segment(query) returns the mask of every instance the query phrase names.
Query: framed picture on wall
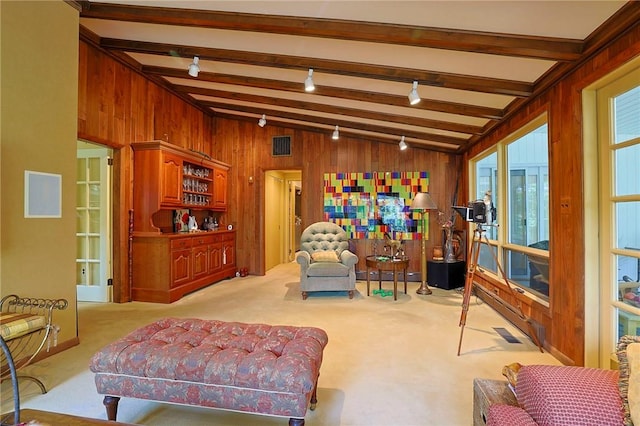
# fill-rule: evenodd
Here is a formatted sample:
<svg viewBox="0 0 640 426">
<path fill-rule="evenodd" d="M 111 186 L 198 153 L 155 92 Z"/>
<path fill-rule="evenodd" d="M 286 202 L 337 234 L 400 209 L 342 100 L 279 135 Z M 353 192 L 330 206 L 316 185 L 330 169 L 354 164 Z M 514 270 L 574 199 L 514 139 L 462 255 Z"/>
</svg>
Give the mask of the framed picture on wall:
<svg viewBox="0 0 640 426">
<path fill-rule="evenodd" d="M 25 170 L 25 185 L 24 218 L 61 218 L 61 198 L 62 188 L 61 186 L 62 176 L 58 174 L 45 173 Z"/>
</svg>

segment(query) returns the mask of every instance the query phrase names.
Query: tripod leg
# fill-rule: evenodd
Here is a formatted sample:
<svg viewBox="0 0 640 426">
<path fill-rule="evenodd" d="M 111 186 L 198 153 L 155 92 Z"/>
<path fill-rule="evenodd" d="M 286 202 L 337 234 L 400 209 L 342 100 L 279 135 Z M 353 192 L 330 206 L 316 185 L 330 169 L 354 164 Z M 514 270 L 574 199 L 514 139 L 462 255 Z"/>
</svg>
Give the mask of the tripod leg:
<svg viewBox="0 0 640 426">
<path fill-rule="evenodd" d="M 523 312 L 521 304 L 518 303 L 517 306 L 518 311 L 517 314 L 523 320 L 527 323 L 530 335 L 535 344 L 539 347 L 540 352 L 544 352 L 541 344 L 535 331 L 532 326 L 531 321 Z M 498 269 L 513 299 L 517 301 L 517 297 L 514 290 L 509 281 L 493 249 L 490 249 L 491 252 Z M 485 236 L 486 243 L 490 248 L 488 239 L 485 234 Z"/>
<path fill-rule="evenodd" d="M 462 341 L 466 319 L 469 307 L 469 303 L 473 286 L 473 281 L 480 249 L 480 241 L 474 233 L 474 240 L 471 246 L 469 257 L 469 262 L 463 295 L 462 309 L 459 326 L 461 327 L 458 348 L 457 355 L 460 355 Z"/>
</svg>

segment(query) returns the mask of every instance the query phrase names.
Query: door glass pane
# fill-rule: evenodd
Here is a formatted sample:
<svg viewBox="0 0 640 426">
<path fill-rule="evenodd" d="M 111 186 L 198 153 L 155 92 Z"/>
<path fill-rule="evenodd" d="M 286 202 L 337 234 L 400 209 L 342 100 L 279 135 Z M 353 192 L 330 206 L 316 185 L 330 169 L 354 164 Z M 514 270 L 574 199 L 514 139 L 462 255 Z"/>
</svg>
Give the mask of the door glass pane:
<svg viewBox="0 0 640 426">
<path fill-rule="evenodd" d="M 89 249 L 87 258 L 91 260 L 99 260 L 100 258 L 100 237 L 98 236 L 89 236 L 88 239 L 88 249 Z"/>
<path fill-rule="evenodd" d="M 85 159 L 77 159 L 77 182 L 86 181 L 86 163 Z"/>
<path fill-rule="evenodd" d="M 615 204 L 616 210 L 617 240 L 617 248 L 640 249 L 640 202 L 619 202 Z"/>
<path fill-rule="evenodd" d="M 90 210 L 89 213 L 90 221 L 89 228 L 88 232 L 94 234 L 99 234 L 100 232 L 100 211 L 98 210 Z"/>
<path fill-rule="evenodd" d="M 633 89 L 614 98 L 614 143 L 619 143 L 640 137 L 640 86 Z"/>
<path fill-rule="evenodd" d="M 617 260 L 617 278 L 619 282 L 640 282 L 640 258 L 620 255 L 616 256 Z M 640 256 L 640 249 L 638 249 L 638 255 Z"/>
<path fill-rule="evenodd" d="M 634 314 L 623 310 L 618 310 L 618 335 L 616 340 L 619 340 L 622 336 L 627 335 L 640 335 L 640 316 Z"/>
<path fill-rule="evenodd" d="M 85 187 L 87 186 L 83 183 L 78 183 L 76 189 L 76 199 L 77 207 L 87 207 L 87 201 L 86 192 Z"/>
<path fill-rule="evenodd" d="M 89 207 L 94 207 L 92 208 L 100 207 L 100 200 L 101 194 L 100 187 L 99 183 L 93 183 L 89 185 Z"/>
<path fill-rule="evenodd" d="M 89 172 L 89 180 L 92 182 L 99 182 L 100 180 L 100 175 L 101 171 L 100 164 L 101 161 L 105 161 L 101 158 L 97 157 L 93 158 L 88 158 Z"/>
<path fill-rule="evenodd" d="M 82 233 L 86 232 L 87 227 L 88 223 L 88 217 L 85 209 L 78 209 L 76 215 L 76 227 L 77 225 L 76 232 L 78 233 Z"/>
<path fill-rule="evenodd" d="M 101 281 L 100 272 L 100 264 L 98 263 L 89 263 L 88 266 L 89 270 L 88 273 L 87 284 L 90 285 L 100 285 Z"/>
<path fill-rule="evenodd" d="M 636 194 L 640 194 L 640 144 L 636 144 L 615 150 L 615 166 L 616 170 L 615 191 L 615 195 L 619 196 Z M 638 113 L 638 121 L 640 124 L 640 110 Z"/>
<path fill-rule="evenodd" d="M 78 237 L 77 240 L 77 246 L 76 244 L 77 250 L 77 259 L 84 259 L 86 258 L 87 248 L 87 243 L 86 238 L 82 237 Z"/>
</svg>

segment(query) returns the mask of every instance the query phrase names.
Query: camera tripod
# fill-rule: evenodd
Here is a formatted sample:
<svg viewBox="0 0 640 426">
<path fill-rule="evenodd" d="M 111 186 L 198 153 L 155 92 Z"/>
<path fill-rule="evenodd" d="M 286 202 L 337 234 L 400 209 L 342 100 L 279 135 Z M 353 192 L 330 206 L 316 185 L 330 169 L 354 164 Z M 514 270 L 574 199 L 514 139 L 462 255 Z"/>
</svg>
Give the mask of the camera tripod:
<svg viewBox="0 0 640 426">
<path fill-rule="evenodd" d="M 467 273 L 465 283 L 463 296 L 462 309 L 459 326 L 461 327 L 457 354 L 459 357 L 461 348 L 463 335 L 468 311 L 471 294 L 474 284 L 474 278 L 475 272 L 478 268 L 478 259 L 483 238 L 490 250 L 499 271 L 513 299 L 516 299 L 515 291 L 509 282 L 503 269 L 494 251 L 489 245 L 489 241 L 485 234 L 485 230 L 482 224 L 476 222 L 476 228 L 473 235 L 473 241 L 469 251 Z M 527 323 L 530 336 L 542 353 L 543 350 L 537 335 L 531 323 L 531 319 L 525 315 L 519 303 L 514 307 L 502 299 L 497 295 L 490 295 L 494 300 L 502 305 Z"/>
</svg>

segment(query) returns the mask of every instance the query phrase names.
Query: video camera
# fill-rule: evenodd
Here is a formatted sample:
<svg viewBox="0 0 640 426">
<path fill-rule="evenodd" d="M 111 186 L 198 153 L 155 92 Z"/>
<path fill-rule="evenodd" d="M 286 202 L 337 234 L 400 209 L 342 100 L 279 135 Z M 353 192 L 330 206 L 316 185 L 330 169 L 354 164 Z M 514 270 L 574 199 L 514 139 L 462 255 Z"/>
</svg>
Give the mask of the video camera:
<svg viewBox="0 0 640 426">
<path fill-rule="evenodd" d="M 453 206 L 453 209 L 466 221 L 481 224 L 491 225 L 494 223 L 496 216 L 496 209 L 492 203 L 491 192 L 488 190 L 483 199 L 469 202 L 467 206 Z"/>
</svg>

